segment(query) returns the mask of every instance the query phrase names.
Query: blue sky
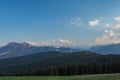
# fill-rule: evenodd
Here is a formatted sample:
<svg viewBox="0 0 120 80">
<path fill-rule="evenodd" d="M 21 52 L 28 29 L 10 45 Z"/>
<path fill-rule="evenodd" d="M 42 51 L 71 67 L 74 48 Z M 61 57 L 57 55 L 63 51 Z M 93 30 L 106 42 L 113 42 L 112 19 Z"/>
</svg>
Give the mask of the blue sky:
<svg viewBox="0 0 120 80">
<path fill-rule="evenodd" d="M 2 44 L 14 41 L 19 42 L 26 42 L 30 43 L 34 45 L 55 45 L 59 46 L 63 45 L 72 46 L 88 46 L 102 44 L 119 43 L 120 41 L 120 32 L 119 34 L 120 26 L 120 0 L 0 0 L 0 42 L 2 46 Z"/>
</svg>

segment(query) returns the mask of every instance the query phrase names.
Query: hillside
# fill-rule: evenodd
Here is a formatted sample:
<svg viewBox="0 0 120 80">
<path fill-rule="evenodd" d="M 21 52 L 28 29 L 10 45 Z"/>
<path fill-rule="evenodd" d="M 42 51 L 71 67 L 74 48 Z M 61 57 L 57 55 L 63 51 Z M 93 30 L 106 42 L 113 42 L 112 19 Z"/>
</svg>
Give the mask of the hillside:
<svg viewBox="0 0 120 80">
<path fill-rule="evenodd" d="M 35 74 L 37 75 L 55 75 L 55 72 L 54 74 L 48 73 L 51 72 L 51 69 L 55 70 L 57 69 L 58 73 L 60 69 L 60 71 L 59 75 L 75 75 L 76 73 L 75 74 L 73 70 L 75 70 L 77 66 L 80 68 L 84 69 L 81 71 L 77 70 L 80 72 L 78 74 L 86 74 L 105 73 L 112 72 L 110 73 L 116 72 L 120 72 L 120 55 L 102 55 L 91 52 L 85 51 L 84 52 L 66 53 L 55 52 L 51 52 L 37 53 L 32 55 L 20 57 L 5 59 L 1 59 L 0 62 L 0 74 L 3 75 L 3 74 L 6 75 L 10 74 L 11 75 L 34 75 L 37 71 L 39 74 Z M 73 71 L 73 72 L 67 73 L 69 72 L 64 73 L 63 74 L 64 69 L 67 70 L 65 69 L 70 68 L 70 70 L 68 71 Z M 82 68 L 83 67 L 85 68 Z M 84 70 L 86 71 L 83 71 Z"/>
</svg>

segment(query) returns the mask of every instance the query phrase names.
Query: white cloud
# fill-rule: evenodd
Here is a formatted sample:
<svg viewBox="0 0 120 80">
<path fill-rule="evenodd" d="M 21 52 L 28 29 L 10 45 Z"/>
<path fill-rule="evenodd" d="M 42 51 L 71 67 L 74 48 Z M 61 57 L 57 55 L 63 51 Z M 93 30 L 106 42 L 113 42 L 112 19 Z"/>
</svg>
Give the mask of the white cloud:
<svg viewBox="0 0 120 80">
<path fill-rule="evenodd" d="M 120 16 L 116 17 L 114 17 L 115 22 L 111 23 L 112 24 L 108 23 L 104 25 L 105 29 L 108 29 L 106 30 L 105 30 L 105 34 L 100 37 L 96 38 L 95 42 L 99 44 L 105 44 L 116 43 L 120 43 L 120 32 L 118 32 L 120 29 Z"/>
<path fill-rule="evenodd" d="M 96 26 L 100 24 L 100 20 L 97 19 L 93 21 L 89 21 L 89 25 L 92 26 Z"/>
<path fill-rule="evenodd" d="M 112 28 L 115 29 L 120 29 L 120 23 L 117 23 L 113 24 Z"/>
<path fill-rule="evenodd" d="M 107 29 L 120 30 L 120 23 L 116 22 L 118 23 L 109 24 L 105 24 L 104 27 Z"/>
<path fill-rule="evenodd" d="M 0 46 L 2 46 L 7 45 L 5 43 L 1 42 L 0 41 Z"/>
<path fill-rule="evenodd" d="M 118 22 L 120 22 L 120 16 L 116 17 L 114 17 L 114 20 Z"/>
<path fill-rule="evenodd" d="M 115 22 L 111 23 L 113 22 L 105 24 L 104 23 L 104 27 L 107 29 L 120 30 L 120 16 L 116 17 L 114 17 Z"/>
<path fill-rule="evenodd" d="M 81 26 L 82 25 L 81 18 L 72 18 L 70 22 L 70 24 L 78 26 Z"/>
<path fill-rule="evenodd" d="M 67 45 L 65 44 L 70 45 L 71 43 L 72 42 L 68 40 L 58 39 L 58 41 L 60 44 Z"/>
<path fill-rule="evenodd" d="M 27 41 L 26 42 L 32 45 L 37 46 L 59 46 L 57 47 L 62 46 L 70 46 L 72 43 L 72 41 L 68 40 L 60 39 L 56 39 L 58 40 L 53 40 L 40 42 Z"/>
<path fill-rule="evenodd" d="M 98 44 L 106 44 L 115 43 L 119 43 L 120 42 L 119 35 L 112 30 L 105 30 L 105 34 L 103 36 L 96 38 L 95 42 Z"/>
<path fill-rule="evenodd" d="M 112 25 L 108 27 L 112 29 L 119 30 L 120 28 L 120 16 L 116 17 L 114 17 L 115 22 L 112 24 L 110 24 Z"/>
<path fill-rule="evenodd" d="M 110 27 L 111 25 L 108 23 L 104 25 L 106 28 Z"/>
<path fill-rule="evenodd" d="M 108 36 L 112 37 L 116 36 L 115 32 L 112 30 L 105 30 L 105 32 Z"/>
<path fill-rule="evenodd" d="M 41 44 L 38 42 L 28 41 L 24 41 L 30 44 L 35 46 L 39 46 Z"/>
</svg>

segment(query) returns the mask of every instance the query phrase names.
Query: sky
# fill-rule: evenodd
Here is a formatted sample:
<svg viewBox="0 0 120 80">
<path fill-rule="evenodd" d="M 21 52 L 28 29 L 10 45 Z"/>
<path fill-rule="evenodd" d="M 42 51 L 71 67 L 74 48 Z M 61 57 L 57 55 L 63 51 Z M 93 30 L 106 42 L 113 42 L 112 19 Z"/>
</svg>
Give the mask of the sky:
<svg viewBox="0 0 120 80">
<path fill-rule="evenodd" d="M 3 45 L 9 42 L 14 42 L 12 41 L 19 42 L 27 42 L 33 45 L 42 46 L 52 45 L 53 46 L 88 46 L 105 44 L 118 43 L 120 42 L 120 0 L 0 0 L 0 45 Z"/>
</svg>

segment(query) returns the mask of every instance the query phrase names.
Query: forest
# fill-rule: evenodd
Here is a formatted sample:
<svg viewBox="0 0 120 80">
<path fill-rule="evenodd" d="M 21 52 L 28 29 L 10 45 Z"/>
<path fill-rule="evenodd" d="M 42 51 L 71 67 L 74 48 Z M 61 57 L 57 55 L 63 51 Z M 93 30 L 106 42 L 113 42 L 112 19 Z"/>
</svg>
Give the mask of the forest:
<svg viewBox="0 0 120 80">
<path fill-rule="evenodd" d="M 20 57 L 7 59 L 1 59 L 0 62 L 2 66 L 0 68 L 0 75 L 2 76 L 7 75 L 7 76 L 11 75 L 18 76 L 50 76 L 48 75 L 55 76 L 61 76 L 74 75 L 78 75 L 95 74 L 113 73 L 120 73 L 120 55 L 113 54 L 103 55 L 87 51 L 82 51 L 84 52 L 65 53 L 55 52 L 49 52 L 39 53 L 32 55 Z"/>
</svg>

